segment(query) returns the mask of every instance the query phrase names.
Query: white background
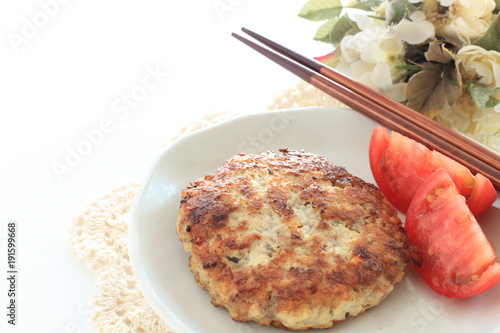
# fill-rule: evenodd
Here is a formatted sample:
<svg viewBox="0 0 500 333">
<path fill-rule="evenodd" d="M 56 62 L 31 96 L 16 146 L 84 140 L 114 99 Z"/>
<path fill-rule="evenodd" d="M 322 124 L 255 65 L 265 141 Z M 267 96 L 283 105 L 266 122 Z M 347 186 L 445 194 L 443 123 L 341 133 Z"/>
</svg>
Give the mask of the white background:
<svg viewBox="0 0 500 333">
<path fill-rule="evenodd" d="M 0 202 L 0 332 L 32 333 L 95 332 L 88 302 L 95 290 L 93 273 L 69 251 L 68 230 L 74 219 L 87 205 L 118 186 L 141 182 L 160 151 L 160 147 L 181 129 L 203 115 L 223 111 L 251 112 L 264 110 L 272 102 L 272 98 L 299 81 L 295 77 L 234 39 L 229 34 L 245 26 L 309 56 L 321 55 L 330 51 L 329 46 L 312 40 L 317 24 L 298 18 L 297 14 L 306 0 L 193 0 L 189 1 L 147 0 L 142 1 L 21 0 L 0 2 Z M 9 220 L 17 223 L 18 278 L 17 285 L 17 326 L 12 327 L 6 323 L 7 275 L 6 233 Z"/>
<path fill-rule="evenodd" d="M 0 332 L 19 332 L 93 332 L 95 328 L 90 318 L 89 298 L 93 294 L 95 279 L 92 272 L 68 251 L 68 230 L 74 218 L 91 202 L 118 186 L 141 181 L 161 148 L 181 128 L 204 114 L 230 110 L 241 112 L 262 110 L 272 102 L 272 97 L 299 82 L 296 78 L 234 39 L 229 34 L 244 25 L 310 56 L 325 54 L 330 47 L 311 40 L 318 25 L 296 17 L 305 0 L 247 0 L 135 1 L 24 0 L 0 2 L 0 236 Z M 8 221 L 17 221 L 18 278 L 17 285 L 17 326 L 7 325 L 6 234 Z M 151 71 L 159 73 L 156 81 L 151 79 Z"/>
</svg>

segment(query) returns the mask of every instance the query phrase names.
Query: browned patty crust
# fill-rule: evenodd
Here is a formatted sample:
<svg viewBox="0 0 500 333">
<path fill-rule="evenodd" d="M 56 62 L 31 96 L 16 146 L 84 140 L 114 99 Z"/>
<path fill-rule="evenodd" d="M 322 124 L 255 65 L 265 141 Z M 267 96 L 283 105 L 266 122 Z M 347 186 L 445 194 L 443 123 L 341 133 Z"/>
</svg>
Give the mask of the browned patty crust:
<svg viewBox="0 0 500 333">
<path fill-rule="evenodd" d="M 183 191 L 177 223 L 177 233 L 186 251 L 191 253 L 189 266 L 198 284 L 209 292 L 213 305 L 225 307 L 235 321 L 249 321 L 295 330 L 305 330 L 311 328 L 327 328 L 351 315 L 355 316 L 383 300 L 392 289 L 394 284 L 403 278 L 405 268 L 410 259 L 408 240 L 396 211 L 387 201 L 376 187 L 350 174 L 342 167 L 334 166 L 324 158 L 307 152 L 282 149 L 281 153 L 241 154 L 229 159 L 217 172 L 196 181 Z"/>
</svg>

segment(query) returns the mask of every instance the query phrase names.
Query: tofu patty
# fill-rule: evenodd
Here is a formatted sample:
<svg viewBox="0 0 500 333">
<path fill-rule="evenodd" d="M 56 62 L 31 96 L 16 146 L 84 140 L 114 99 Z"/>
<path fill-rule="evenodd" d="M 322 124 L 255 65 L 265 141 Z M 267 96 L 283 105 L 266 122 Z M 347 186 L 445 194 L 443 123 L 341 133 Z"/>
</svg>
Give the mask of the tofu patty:
<svg viewBox="0 0 500 333">
<path fill-rule="evenodd" d="M 403 279 L 405 267 L 412 257 L 408 240 L 396 211 L 381 194 L 377 187 L 349 174 L 343 167 L 334 166 L 324 158 L 307 152 L 283 149 L 278 153 L 240 154 L 229 159 L 214 173 L 193 182 L 182 193 L 176 229 L 185 251 L 190 252 L 189 266 L 198 284 L 209 292 L 213 305 L 225 307 L 235 321 L 254 321 L 262 325 L 270 325 L 291 330 L 306 330 L 312 328 L 328 328 L 350 316 L 355 316 L 380 303 L 393 289 L 395 283 Z"/>
</svg>

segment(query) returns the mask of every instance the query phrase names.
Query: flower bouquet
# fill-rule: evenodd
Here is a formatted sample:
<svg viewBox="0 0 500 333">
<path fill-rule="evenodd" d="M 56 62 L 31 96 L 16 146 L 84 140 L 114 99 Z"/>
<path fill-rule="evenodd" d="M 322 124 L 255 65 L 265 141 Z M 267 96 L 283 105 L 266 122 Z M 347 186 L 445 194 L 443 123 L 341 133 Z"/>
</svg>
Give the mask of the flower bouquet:
<svg viewBox="0 0 500 333">
<path fill-rule="evenodd" d="M 367 0 L 363 1 L 337 0 L 310 0 L 301 9 L 299 16 L 312 21 L 325 21 L 316 32 L 314 39 L 334 45 L 334 51 L 316 59 L 334 68 L 340 72 L 371 87 L 456 131 L 500 152 L 500 20 L 499 16 L 500 0 Z"/>
</svg>

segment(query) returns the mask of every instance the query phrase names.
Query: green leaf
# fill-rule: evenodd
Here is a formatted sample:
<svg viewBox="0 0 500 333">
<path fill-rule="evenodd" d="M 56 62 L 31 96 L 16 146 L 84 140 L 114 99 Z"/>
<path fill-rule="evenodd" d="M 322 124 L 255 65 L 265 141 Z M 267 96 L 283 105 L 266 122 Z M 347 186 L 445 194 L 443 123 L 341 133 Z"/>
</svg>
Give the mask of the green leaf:
<svg viewBox="0 0 500 333">
<path fill-rule="evenodd" d="M 486 111 L 486 108 L 490 107 L 494 107 L 496 105 L 495 100 L 498 102 L 498 99 L 497 99 L 491 95 L 496 94 L 494 93 L 500 92 L 500 88 L 496 88 L 490 89 L 488 86 L 471 82 L 467 82 L 469 83 L 464 83 L 467 85 L 468 91 L 473 100 L 477 107 L 481 108 L 482 110 Z"/>
<path fill-rule="evenodd" d="M 333 19 L 328 21 L 324 24 L 318 29 L 314 38 L 316 40 L 332 44 L 337 47 L 346 34 L 353 29 L 354 23 L 348 16 L 341 16 L 343 17 Z"/>
<path fill-rule="evenodd" d="M 317 21 L 328 20 L 333 19 L 339 16 L 343 8 L 343 6 L 340 0 L 310 0 L 303 6 L 299 13 L 300 17 L 313 21 Z"/>
<path fill-rule="evenodd" d="M 500 103 L 500 100 L 492 96 L 490 96 L 490 97 L 487 103 L 486 102 L 486 107 L 489 108 L 493 108 L 498 104 Z"/>
<path fill-rule="evenodd" d="M 353 8 L 360 9 L 368 11 L 372 10 L 373 7 L 377 7 L 381 5 L 384 1 L 385 0 L 369 0 L 365 1 L 361 1 L 351 6 L 347 6 L 350 8 Z M 499 1 L 500 1 L 500 0 L 496 0 Z"/>
<path fill-rule="evenodd" d="M 398 23 L 405 18 L 406 18 L 411 15 L 414 11 L 419 10 L 422 5 L 422 3 L 413 4 L 411 3 L 405 3 L 393 2 L 392 4 L 391 2 L 392 9 L 394 14 L 390 22 L 392 24 L 396 24 Z"/>
<path fill-rule="evenodd" d="M 495 0 L 496 5 L 495 10 L 496 12 L 500 11 L 500 0 Z"/>
<path fill-rule="evenodd" d="M 354 8 L 369 11 L 374 7 L 381 5 L 385 1 L 381 0 L 373 0 L 359 1 L 351 5 L 343 6 L 341 0 L 310 0 L 303 6 L 299 13 L 299 17 L 301 17 L 312 21 L 316 21 L 329 20 L 334 19 L 340 16 L 343 9 L 346 8 Z"/>
<path fill-rule="evenodd" d="M 484 36 L 474 42 L 474 44 L 483 48 L 486 50 L 492 50 L 500 52 L 500 15 L 497 15 Z M 497 0 L 497 5 L 499 1 Z"/>
</svg>

